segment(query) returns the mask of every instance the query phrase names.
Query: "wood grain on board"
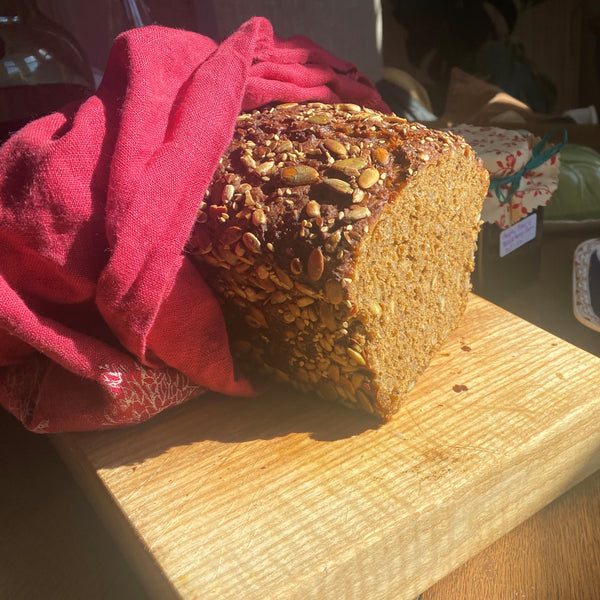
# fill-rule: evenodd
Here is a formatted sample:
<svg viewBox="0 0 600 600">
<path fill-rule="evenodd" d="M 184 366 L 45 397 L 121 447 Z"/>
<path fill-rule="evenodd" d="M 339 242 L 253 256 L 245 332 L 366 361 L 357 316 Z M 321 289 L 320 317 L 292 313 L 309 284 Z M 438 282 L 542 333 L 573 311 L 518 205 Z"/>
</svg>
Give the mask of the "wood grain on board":
<svg viewBox="0 0 600 600">
<path fill-rule="evenodd" d="M 53 436 L 54 442 L 85 488 L 153 594 L 158 598 L 286 598 L 375 598 L 412 599 L 600 467 L 600 359 L 473 295 L 460 326 L 446 342 L 392 421 L 382 425 L 367 416 L 280 389 L 253 400 L 206 395 L 162 414 L 146 423 L 122 430 Z"/>
</svg>

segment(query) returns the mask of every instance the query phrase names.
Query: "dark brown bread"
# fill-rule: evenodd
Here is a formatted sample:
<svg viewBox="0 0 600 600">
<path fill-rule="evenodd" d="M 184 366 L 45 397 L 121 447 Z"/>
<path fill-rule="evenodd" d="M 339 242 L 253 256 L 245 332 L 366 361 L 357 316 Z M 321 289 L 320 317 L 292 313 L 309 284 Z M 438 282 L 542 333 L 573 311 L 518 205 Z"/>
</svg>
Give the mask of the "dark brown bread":
<svg viewBox="0 0 600 600">
<path fill-rule="evenodd" d="M 389 419 L 450 331 L 456 326 L 466 306 L 482 204 L 488 185 L 488 175 L 462 138 L 353 105 L 289 104 L 240 115 L 234 139 L 222 159 L 201 207 L 189 250 L 222 303 L 235 353 L 250 373 L 266 373 L 300 388 Z"/>
</svg>

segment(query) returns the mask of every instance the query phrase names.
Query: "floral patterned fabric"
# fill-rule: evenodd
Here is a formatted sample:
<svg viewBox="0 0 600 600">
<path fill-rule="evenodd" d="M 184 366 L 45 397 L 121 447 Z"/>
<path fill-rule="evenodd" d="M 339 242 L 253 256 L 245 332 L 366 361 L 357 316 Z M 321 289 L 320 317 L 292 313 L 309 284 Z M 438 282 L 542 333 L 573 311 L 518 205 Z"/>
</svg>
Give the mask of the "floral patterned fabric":
<svg viewBox="0 0 600 600">
<path fill-rule="evenodd" d="M 506 130 L 494 127 L 482 127 L 464 124 L 451 128 L 454 132 L 464 137 L 482 161 L 491 178 L 508 178 L 525 169 L 518 183 L 518 188 L 513 190 L 510 182 L 503 184 L 496 190 L 491 186 L 483 205 L 482 218 L 485 222 L 494 223 L 502 229 L 510 227 L 539 207 L 549 203 L 558 184 L 559 156 L 557 152 L 540 165 L 528 170 L 527 165 L 531 161 L 534 149 L 540 140 L 531 134 L 512 130 Z M 505 200 L 512 194 L 510 201 Z"/>
</svg>

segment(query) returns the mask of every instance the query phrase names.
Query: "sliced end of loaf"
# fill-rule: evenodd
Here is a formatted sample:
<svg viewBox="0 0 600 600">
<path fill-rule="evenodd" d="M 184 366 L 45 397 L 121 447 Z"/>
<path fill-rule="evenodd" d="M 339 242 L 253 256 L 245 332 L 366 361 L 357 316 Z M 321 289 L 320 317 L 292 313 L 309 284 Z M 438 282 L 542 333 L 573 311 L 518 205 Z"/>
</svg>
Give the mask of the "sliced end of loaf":
<svg viewBox="0 0 600 600">
<path fill-rule="evenodd" d="M 487 189 L 487 179 L 474 160 L 465 160 L 464 152 L 471 153 L 469 148 L 447 154 L 418 171 L 396 193 L 375 226 L 365 237 L 359 248 L 354 276 L 349 286 L 349 297 L 359 308 L 356 318 L 364 323 L 365 335 L 362 346 L 367 368 L 376 375 L 370 384 L 374 411 L 384 419 L 396 412 L 405 394 L 414 386 L 416 379 L 426 368 L 436 350 L 456 326 L 465 308 L 470 285 L 470 274 L 473 269 L 473 254 L 479 228 L 480 203 L 473 201 L 474 191 Z"/>
</svg>

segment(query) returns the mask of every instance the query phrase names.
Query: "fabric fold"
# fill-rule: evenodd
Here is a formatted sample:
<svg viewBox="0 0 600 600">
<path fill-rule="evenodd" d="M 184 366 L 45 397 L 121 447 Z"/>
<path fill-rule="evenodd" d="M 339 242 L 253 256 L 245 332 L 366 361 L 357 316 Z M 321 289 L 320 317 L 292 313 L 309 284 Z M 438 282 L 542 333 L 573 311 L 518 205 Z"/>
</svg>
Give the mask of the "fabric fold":
<svg viewBox="0 0 600 600">
<path fill-rule="evenodd" d="M 194 225 L 196 213 L 219 160 L 231 139 L 239 112 L 270 103 L 307 101 L 350 102 L 388 111 L 372 84 L 353 67 L 304 38 L 277 39 L 268 20 L 255 17 L 220 44 L 196 33 L 155 26 L 126 31 L 114 43 L 98 93 L 85 101 L 28 124 L 0 147 L 0 344 L 0 397 L 0 403 L 34 431 L 57 431 L 100 428 L 135 423 L 207 389 L 227 394 L 253 395 L 251 385 L 237 373 L 230 353 L 222 314 L 208 287 L 185 256 L 184 248 Z M 38 378 L 23 384 L 34 364 Z"/>
</svg>

